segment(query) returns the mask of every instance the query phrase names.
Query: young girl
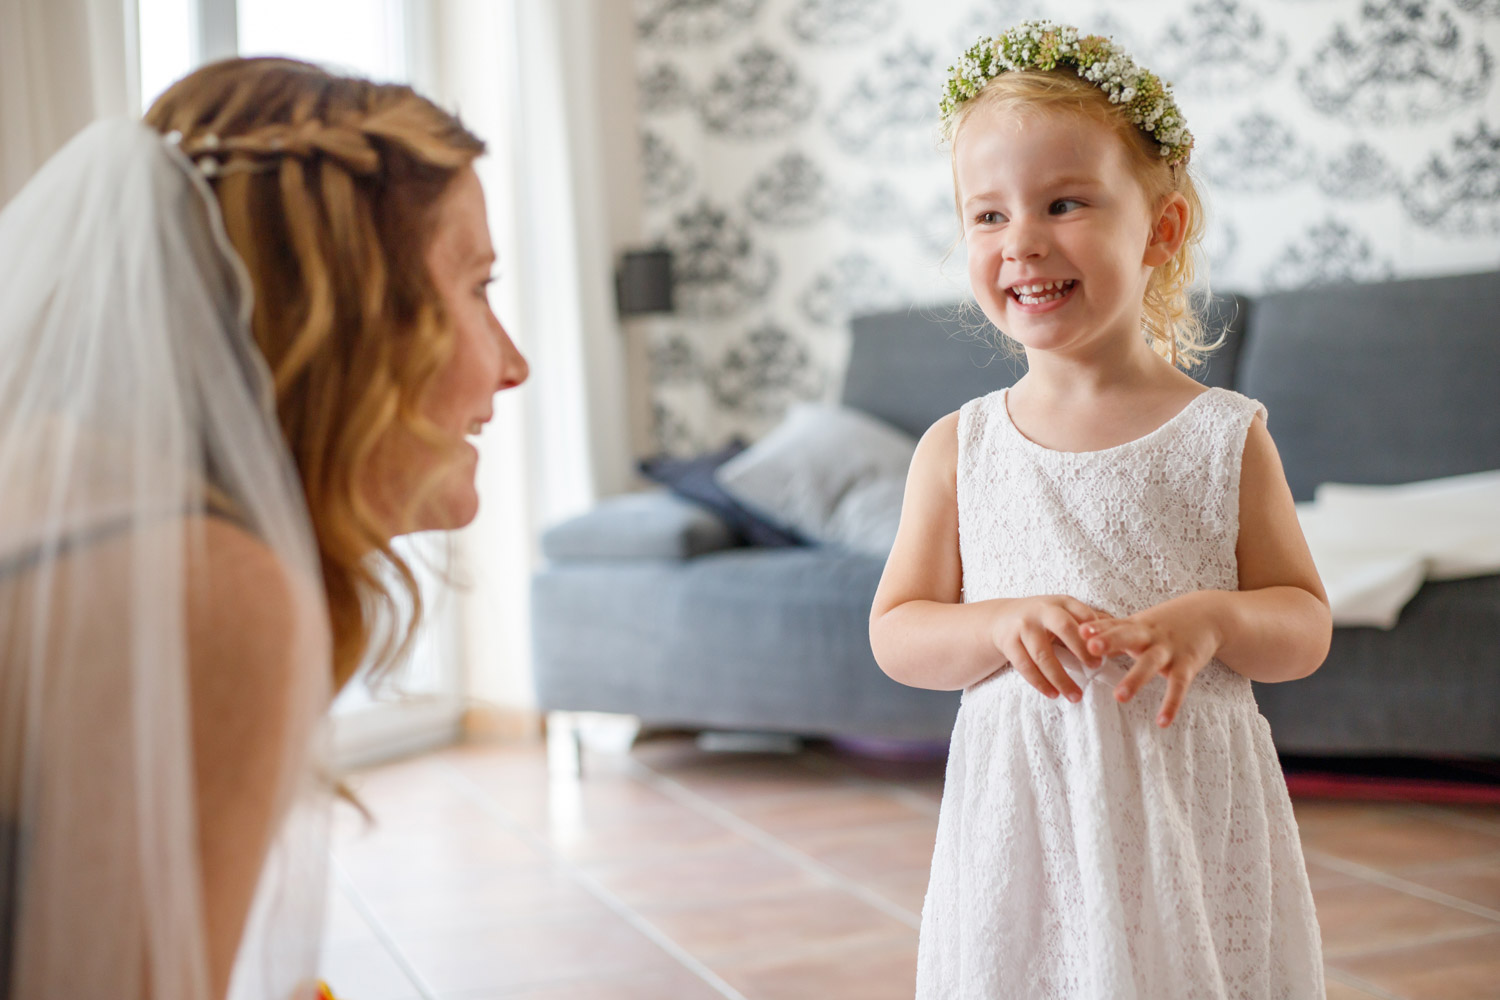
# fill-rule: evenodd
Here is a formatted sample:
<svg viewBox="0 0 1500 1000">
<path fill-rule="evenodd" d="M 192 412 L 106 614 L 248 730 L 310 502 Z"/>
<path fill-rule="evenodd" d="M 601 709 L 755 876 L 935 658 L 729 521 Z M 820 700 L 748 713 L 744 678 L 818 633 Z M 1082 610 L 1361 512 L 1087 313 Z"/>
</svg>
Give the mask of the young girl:
<svg viewBox="0 0 1500 1000">
<path fill-rule="evenodd" d="M 1186 298 L 1202 211 L 1186 168 L 1192 140 L 1167 89 L 1104 39 L 1033 21 L 973 47 L 956 68 L 943 107 L 973 293 L 989 320 L 1026 350 L 1028 373 L 1013 386 L 970 402 L 929 429 L 912 463 L 899 532 L 872 609 L 871 642 L 882 669 L 903 684 L 962 690 L 921 929 L 917 997 L 933 1000 L 1117 1000 L 1322 998 L 1324 989 L 1319 936 L 1293 814 L 1265 719 L 1258 714 L 1250 684 L 1306 677 L 1323 661 L 1331 638 L 1330 612 L 1259 404 L 1227 389 L 1206 389 L 1180 370 L 1208 350 Z"/>
</svg>

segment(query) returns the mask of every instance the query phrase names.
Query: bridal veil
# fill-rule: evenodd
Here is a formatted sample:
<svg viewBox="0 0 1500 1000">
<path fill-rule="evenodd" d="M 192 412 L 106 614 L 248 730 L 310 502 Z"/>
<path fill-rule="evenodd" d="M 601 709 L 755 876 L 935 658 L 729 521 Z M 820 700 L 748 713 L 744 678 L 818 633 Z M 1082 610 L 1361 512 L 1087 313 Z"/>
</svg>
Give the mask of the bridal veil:
<svg viewBox="0 0 1500 1000">
<path fill-rule="evenodd" d="M 99 121 L 73 138 L 0 213 L 0 997 L 201 1000 L 211 997 L 197 828 L 190 679 L 189 617 L 209 531 L 228 527 L 271 552 L 299 594 L 283 718 L 284 762 L 275 775 L 277 826 L 235 967 L 230 996 L 279 999 L 304 996 L 315 973 L 326 883 L 326 802 L 318 765 L 332 670 L 317 551 L 297 476 L 275 419 L 270 376 L 249 332 L 250 282 L 224 235 L 213 192 L 172 142 L 137 121 Z"/>
</svg>

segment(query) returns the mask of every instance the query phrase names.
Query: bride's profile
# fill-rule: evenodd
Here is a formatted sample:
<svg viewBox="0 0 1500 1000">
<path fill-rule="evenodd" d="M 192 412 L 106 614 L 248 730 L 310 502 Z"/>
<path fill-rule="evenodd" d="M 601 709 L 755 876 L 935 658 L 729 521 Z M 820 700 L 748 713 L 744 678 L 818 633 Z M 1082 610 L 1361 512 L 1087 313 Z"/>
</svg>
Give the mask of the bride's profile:
<svg viewBox="0 0 1500 1000">
<path fill-rule="evenodd" d="M 287 59 L 216 62 L 177 82 L 140 121 L 101 120 L 78 134 L 0 213 L 0 998 L 300 998 L 313 995 L 324 891 L 329 780 L 321 770 L 321 725 L 332 697 L 362 663 L 391 663 L 414 624 L 393 614 L 417 586 L 391 539 L 411 531 L 460 527 L 476 515 L 475 450 L 466 440 L 491 416 L 493 393 L 525 381 L 527 365 L 490 309 L 486 293 L 494 258 L 474 161 L 485 147 L 458 119 L 407 88 L 339 76 Z"/>
</svg>

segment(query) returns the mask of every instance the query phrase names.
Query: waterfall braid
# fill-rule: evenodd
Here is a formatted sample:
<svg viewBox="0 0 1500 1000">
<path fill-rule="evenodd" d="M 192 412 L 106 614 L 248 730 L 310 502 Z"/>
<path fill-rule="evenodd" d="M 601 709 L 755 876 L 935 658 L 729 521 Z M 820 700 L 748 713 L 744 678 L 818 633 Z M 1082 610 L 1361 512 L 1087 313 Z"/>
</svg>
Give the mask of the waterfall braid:
<svg viewBox="0 0 1500 1000">
<path fill-rule="evenodd" d="M 231 59 L 201 68 L 174 85 L 155 102 L 144 120 L 163 134 L 177 133 L 180 147 L 212 182 L 230 239 L 247 267 L 254 286 L 253 334 L 273 373 L 279 421 L 301 476 L 320 553 L 333 630 L 335 686 L 342 686 L 368 654 L 386 666 L 406 648 L 422 614 L 419 591 L 411 567 L 392 549 L 388 530 L 358 491 L 359 475 L 382 436 L 401 426 L 438 448 L 451 447 L 419 413 L 418 403 L 452 348 L 452 334 L 425 263 L 436 204 L 450 182 L 484 151 L 484 144 L 454 117 L 406 87 L 332 75 L 313 65 L 282 58 Z M 398 610 L 397 588 L 412 610 L 403 622 Z M 420 489 L 410 503 L 415 510 L 426 494 Z M 376 631 L 383 610 L 391 626 Z"/>
</svg>

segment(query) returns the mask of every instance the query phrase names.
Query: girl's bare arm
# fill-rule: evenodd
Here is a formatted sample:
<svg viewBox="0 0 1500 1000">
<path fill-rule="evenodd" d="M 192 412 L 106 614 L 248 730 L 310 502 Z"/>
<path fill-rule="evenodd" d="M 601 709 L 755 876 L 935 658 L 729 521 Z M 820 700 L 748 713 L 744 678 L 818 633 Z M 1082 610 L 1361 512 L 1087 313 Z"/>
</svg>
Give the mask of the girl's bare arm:
<svg viewBox="0 0 1500 1000">
<path fill-rule="evenodd" d="M 899 529 L 872 606 L 869 630 L 872 650 L 883 671 L 901 683 L 921 688 L 953 690 L 969 687 L 1007 665 L 1010 659 L 1000 651 L 996 634 L 1007 636 L 1015 651 L 1016 665 L 1043 693 L 1077 695 L 1079 690 L 1052 654 L 1053 641 L 1065 642 L 1079 659 L 1089 659 L 1075 623 L 1094 616 L 1093 610 L 1068 598 L 999 599 L 963 604 L 957 506 L 957 412 L 934 424 L 919 442 L 908 476 Z M 1010 612 L 1017 613 L 1007 629 L 1001 621 Z"/>
<path fill-rule="evenodd" d="M 1251 680 L 1272 682 L 1303 678 L 1317 669 L 1325 659 L 1331 642 L 1332 624 L 1328 600 L 1297 518 L 1294 502 L 1274 442 L 1259 416 L 1251 424 L 1244 449 L 1240 493 L 1240 530 L 1236 548 L 1240 592 L 1215 592 L 1210 602 L 1218 633 L 1218 656 L 1222 661 Z"/>
</svg>

